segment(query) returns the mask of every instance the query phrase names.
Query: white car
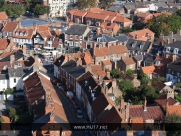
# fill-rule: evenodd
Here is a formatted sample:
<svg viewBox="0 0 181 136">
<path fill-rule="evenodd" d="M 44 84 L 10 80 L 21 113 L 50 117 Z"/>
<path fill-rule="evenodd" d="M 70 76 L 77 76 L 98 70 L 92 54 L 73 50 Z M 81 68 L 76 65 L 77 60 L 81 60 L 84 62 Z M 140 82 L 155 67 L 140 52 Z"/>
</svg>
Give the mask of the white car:
<svg viewBox="0 0 181 136">
<path fill-rule="evenodd" d="M 73 93 L 71 91 L 67 91 L 67 95 L 70 99 L 71 98 L 73 97 Z"/>
<path fill-rule="evenodd" d="M 63 89 L 63 85 L 61 83 L 57 83 L 57 87 L 60 89 Z"/>
</svg>

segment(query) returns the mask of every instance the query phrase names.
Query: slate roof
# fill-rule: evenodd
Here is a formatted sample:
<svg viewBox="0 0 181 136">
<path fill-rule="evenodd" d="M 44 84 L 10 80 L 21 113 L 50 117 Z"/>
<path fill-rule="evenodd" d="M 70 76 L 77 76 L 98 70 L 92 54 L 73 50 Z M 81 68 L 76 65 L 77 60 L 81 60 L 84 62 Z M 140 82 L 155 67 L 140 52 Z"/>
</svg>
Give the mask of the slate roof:
<svg viewBox="0 0 181 136">
<path fill-rule="evenodd" d="M 108 11 L 119 12 L 121 10 L 123 10 L 121 9 L 125 6 L 124 5 L 122 2 L 119 6 L 113 6 L 107 9 Z"/>
<path fill-rule="evenodd" d="M 21 58 L 25 57 L 24 56 L 19 50 L 17 53 L 16 51 L 13 55 L 15 56 L 15 61 L 20 59 Z M 10 57 L 11 55 L 8 56 L 0 60 L 0 62 L 9 61 L 10 61 Z"/>
<path fill-rule="evenodd" d="M 154 62 L 156 57 L 155 56 L 151 56 L 147 55 L 148 56 L 144 56 L 144 61 L 146 62 L 153 63 Z"/>
<path fill-rule="evenodd" d="M 175 61 L 176 62 L 172 62 L 172 63 L 168 65 L 168 69 L 170 69 L 177 72 L 181 72 L 181 62 Z"/>
<path fill-rule="evenodd" d="M 57 59 L 56 60 L 54 63 L 54 65 L 56 65 L 58 67 L 62 64 L 65 58 L 65 56 L 61 55 L 63 56 L 61 56 Z"/>
<path fill-rule="evenodd" d="M 85 73 L 85 68 L 79 65 L 77 66 L 76 62 L 72 60 L 71 60 L 67 62 L 61 66 L 62 70 L 63 68 L 64 70 L 75 78 L 77 78 L 83 74 Z"/>
<path fill-rule="evenodd" d="M 156 10 L 159 12 L 166 12 L 175 13 L 177 10 L 177 8 L 166 8 L 160 7 Z"/>
<path fill-rule="evenodd" d="M 159 51 L 163 50 L 164 47 L 156 44 L 153 44 L 151 49 L 150 50 L 149 54 L 152 55 L 156 55 L 158 52 Z"/>
<path fill-rule="evenodd" d="M 168 42 L 167 41 L 169 38 L 169 42 L 172 43 L 173 43 L 173 38 L 177 39 L 175 40 L 177 41 L 181 41 L 181 35 L 179 34 L 173 34 L 173 37 L 172 35 L 164 36 L 164 41 Z"/>
<path fill-rule="evenodd" d="M 8 68 L 8 70 L 10 77 L 22 77 L 27 71 L 28 73 L 29 68 L 28 67 L 24 68 L 26 67 L 17 67 L 17 69 L 12 68 Z"/>
<path fill-rule="evenodd" d="M 176 41 L 172 43 L 171 42 L 168 46 L 167 44 L 166 47 L 176 48 L 181 49 L 181 48 L 180 44 L 181 46 L 181 41 Z"/>
<path fill-rule="evenodd" d="M 72 25 L 65 33 L 65 34 L 72 35 L 77 35 L 82 36 L 85 32 L 87 28 L 87 26 L 81 25 Z"/>
<path fill-rule="evenodd" d="M 143 41 L 137 40 L 130 38 L 129 38 L 127 43 L 126 46 L 128 50 L 140 51 L 141 52 L 146 52 L 149 47 L 150 47 L 151 43 L 152 42 L 147 41 Z M 141 49 L 140 47 L 141 44 L 145 44 L 144 45 Z M 133 43 L 135 43 L 134 47 L 133 44 Z"/>
<path fill-rule="evenodd" d="M 132 57 L 137 61 L 142 61 L 143 59 L 143 55 L 139 55 Z"/>
</svg>

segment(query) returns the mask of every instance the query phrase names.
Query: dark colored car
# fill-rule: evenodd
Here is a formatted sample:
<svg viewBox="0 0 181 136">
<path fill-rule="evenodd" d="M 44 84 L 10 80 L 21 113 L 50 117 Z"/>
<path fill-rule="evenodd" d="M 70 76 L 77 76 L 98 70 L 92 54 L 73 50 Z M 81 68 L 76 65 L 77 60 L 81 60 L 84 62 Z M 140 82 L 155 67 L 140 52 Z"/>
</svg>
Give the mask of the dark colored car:
<svg viewBox="0 0 181 136">
<path fill-rule="evenodd" d="M 63 88 L 64 89 L 61 89 L 63 93 L 65 93 L 66 95 L 67 91 L 67 90 Z"/>
<path fill-rule="evenodd" d="M 54 78 L 51 82 L 53 83 L 51 84 L 57 85 L 58 81 L 55 79 Z"/>
<path fill-rule="evenodd" d="M 73 97 L 69 99 L 71 100 L 70 101 L 73 103 L 77 102 L 76 101 L 74 97 Z"/>
<path fill-rule="evenodd" d="M 85 130 L 85 136 L 91 136 L 90 132 L 87 130 Z"/>
<path fill-rule="evenodd" d="M 81 109 L 80 108 L 79 105 L 75 102 L 74 104 L 73 102 L 73 107 L 77 110 Z"/>
</svg>

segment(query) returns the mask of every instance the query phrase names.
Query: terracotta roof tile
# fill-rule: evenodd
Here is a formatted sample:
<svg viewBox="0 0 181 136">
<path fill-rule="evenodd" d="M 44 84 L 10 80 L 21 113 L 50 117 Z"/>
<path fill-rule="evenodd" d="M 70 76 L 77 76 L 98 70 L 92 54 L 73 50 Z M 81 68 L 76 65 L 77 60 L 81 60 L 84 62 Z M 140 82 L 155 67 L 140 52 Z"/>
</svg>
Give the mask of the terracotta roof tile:
<svg viewBox="0 0 181 136">
<path fill-rule="evenodd" d="M 113 21 L 118 22 L 132 22 L 132 21 L 122 16 L 116 16 L 116 18 L 112 21 L 115 22 Z"/>
<path fill-rule="evenodd" d="M 87 65 L 92 63 L 93 61 L 93 59 L 90 52 L 84 52 L 84 57 L 82 59 L 83 62 L 82 63 L 83 65 Z"/>
<path fill-rule="evenodd" d="M 152 85 L 158 89 L 158 91 L 162 90 L 166 85 L 161 82 L 152 82 Z"/>
<path fill-rule="evenodd" d="M 122 45 L 118 45 L 116 46 L 109 46 L 109 50 L 110 54 L 114 54 L 127 53 L 129 52 L 127 48 L 125 47 L 127 46 Z"/>
<path fill-rule="evenodd" d="M 103 65 L 107 66 L 105 65 L 111 65 L 113 64 L 109 61 L 111 60 L 104 60 L 102 61 Z"/>
<path fill-rule="evenodd" d="M 155 65 L 156 67 L 167 68 L 167 64 L 171 63 L 172 62 L 172 58 L 166 58 L 159 56 L 157 56 L 155 60 L 155 62 L 158 61 L 160 61 L 160 63 L 157 67 L 156 62 Z"/>
<path fill-rule="evenodd" d="M 99 8 L 90 8 L 86 10 L 87 12 L 98 13 L 102 12 L 103 10 Z"/>
<path fill-rule="evenodd" d="M 102 14 L 112 16 L 116 16 L 118 13 L 110 11 L 104 10 L 103 10 L 99 13 Z"/>
<path fill-rule="evenodd" d="M 99 47 L 101 48 L 95 47 L 94 54 L 96 57 L 102 56 L 106 56 L 110 54 L 108 48 L 106 47 Z"/>
<path fill-rule="evenodd" d="M 0 46 L 0 50 L 3 50 L 7 48 L 8 44 L 9 44 L 7 39 L 0 39 L 0 44 L 1 42 Z"/>
<path fill-rule="evenodd" d="M 45 30 L 47 31 L 42 31 L 38 33 L 40 34 L 42 38 L 51 37 L 52 36 L 49 30 Z"/>
<path fill-rule="evenodd" d="M 132 125 L 132 129 L 135 130 L 139 130 L 143 129 L 144 125 L 143 127 L 143 118 L 141 117 L 134 117 L 136 118 L 131 118 L 131 123 L 134 123 Z"/>
<path fill-rule="evenodd" d="M 174 105 L 178 102 L 176 100 L 170 97 L 167 99 L 167 94 L 164 94 L 162 95 L 156 99 L 155 100 L 156 104 L 157 103 L 165 109 L 166 105 L 166 102 L 168 102 L 168 105 Z"/>
<path fill-rule="evenodd" d="M 13 38 L 18 38 L 25 39 L 23 38 L 30 39 L 31 39 L 33 35 L 33 29 L 29 29 L 25 28 L 21 29 L 22 28 L 18 28 L 13 35 Z M 22 36 L 21 34 L 22 32 Z"/>
<path fill-rule="evenodd" d="M 84 11 L 76 11 L 72 14 L 76 16 L 81 16 L 81 17 L 86 15 L 88 13 Z"/>
<path fill-rule="evenodd" d="M 74 12 L 78 11 L 78 9 L 72 9 L 67 12 L 72 15 Z"/>
<path fill-rule="evenodd" d="M 144 111 L 143 106 L 141 105 L 131 105 L 129 108 L 129 117 L 132 118 L 138 117 L 142 117 L 144 121 L 148 119 L 159 120 L 163 118 L 164 117 L 164 113 L 162 111 L 159 106 L 152 106 L 148 107 L 147 105 L 147 111 Z"/>
<path fill-rule="evenodd" d="M 156 17 L 161 16 L 159 15 L 164 15 L 165 14 L 167 16 L 173 15 L 169 12 L 165 12 L 163 13 L 154 13 L 153 16 Z"/>
<path fill-rule="evenodd" d="M 155 67 L 153 66 L 146 66 L 141 68 L 144 74 L 152 74 L 155 69 Z"/>
<path fill-rule="evenodd" d="M 8 131 L 6 130 L 11 130 L 10 125 L 10 118 L 6 116 L 2 115 L 1 117 L 5 120 L 3 121 L 5 122 L 1 123 L 1 132 L 3 130 Z"/>
<path fill-rule="evenodd" d="M 92 65 L 91 68 L 91 72 L 96 75 L 98 76 L 102 76 L 102 77 L 106 76 L 106 72 L 101 69 L 103 68 L 99 65 Z"/>
<path fill-rule="evenodd" d="M 101 14 L 93 13 L 86 13 L 88 14 L 84 17 L 88 18 L 92 18 L 104 20 L 108 18 L 108 15 Z"/>
<path fill-rule="evenodd" d="M 103 23 L 102 22 L 100 26 L 104 28 L 108 28 L 106 29 L 110 28 L 112 29 L 116 26 L 118 26 L 118 25 L 114 23 L 110 23 L 104 22 Z"/>
<path fill-rule="evenodd" d="M 168 108 L 167 113 L 170 114 L 176 114 L 181 115 L 181 105 L 169 105 Z"/>
<path fill-rule="evenodd" d="M 131 58 L 125 58 L 121 60 L 127 65 L 135 64 L 135 61 Z"/>
<path fill-rule="evenodd" d="M 138 12 L 137 17 L 145 18 L 149 16 L 154 16 L 152 14 L 148 13 L 139 13 Z"/>
<path fill-rule="evenodd" d="M 16 29 L 17 25 L 15 22 L 7 22 L 2 30 L 4 32 L 12 32 Z"/>
<path fill-rule="evenodd" d="M 128 34 L 132 37 L 135 37 L 137 34 L 139 40 L 140 37 L 141 38 L 146 37 L 146 33 L 148 33 L 148 35 L 153 35 L 154 34 L 150 29 L 146 28 L 146 29 L 139 30 L 131 32 Z"/>
<path fill-rule="evenodd" d="M 0 20 L 3 21 L 7 20 L 8 18 L 7 14 L 4 12 L 0 12 Z"/>
<path fill-rule="evenodd" d="M 46 31 L 50 30 L 48 26 L 46 25 L 40 25 L 42 26 L 37 26 L 37 31 L 39 32 Z"/>
</svg>

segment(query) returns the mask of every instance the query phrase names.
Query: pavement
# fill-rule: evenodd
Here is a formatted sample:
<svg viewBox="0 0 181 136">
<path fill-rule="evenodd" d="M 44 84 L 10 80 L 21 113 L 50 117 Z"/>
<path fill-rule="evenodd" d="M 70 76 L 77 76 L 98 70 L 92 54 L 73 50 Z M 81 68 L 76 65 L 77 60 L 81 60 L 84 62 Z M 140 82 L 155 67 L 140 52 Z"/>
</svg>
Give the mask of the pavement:
<svg viewBox="0 0 181 136">
<path fill-rule="evenodd" d="M 72 103 L 70 101 L 68 97 L 55 85 L 54 86 L 55 91 L 56 89 L 57 94 L 61 101 L 63 105 L 65 112 L 66 116 L 67 114 L 67 118 L 70 124 L 71 123 L 85 123 L 85 119 L 87 118 L 86 112 L 83 109 L 83 104 L 79 101 L 77 99 L 77 103 L 78 103 L 80 107 L 83 112 L 84 116 L 84 119 L 78 119 L 76 115 L 76 112 L 74 108 Z M 85 136 L 84 131 L 73 131 L 73 136 L 84 136 L 84 134 Z"/>
</svg>

